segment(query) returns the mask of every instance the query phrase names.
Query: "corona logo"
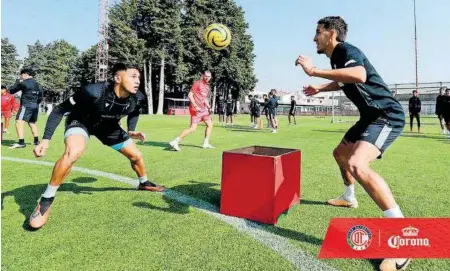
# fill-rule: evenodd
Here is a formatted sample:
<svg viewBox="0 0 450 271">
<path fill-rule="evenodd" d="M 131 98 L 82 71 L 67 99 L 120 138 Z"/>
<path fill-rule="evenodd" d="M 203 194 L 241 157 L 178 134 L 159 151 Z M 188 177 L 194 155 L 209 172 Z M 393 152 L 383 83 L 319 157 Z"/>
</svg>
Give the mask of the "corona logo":
<svg viewBox="0 0 450 271">
<path fill-rule="evenodd" d="M 424 246 L 428 247 L 431 246 L 431 245 L 428 238 L 418 238 L 419 229 L 409 226 L 409 227 L 402 229 L 402 235 L 404 236 L 395 235 L 397 236 L 392 236 L 388 239 L 388 243 L 389 247 L 397 249 L 400 249 L 400 247 L 419 247 Z"/>
</svg>

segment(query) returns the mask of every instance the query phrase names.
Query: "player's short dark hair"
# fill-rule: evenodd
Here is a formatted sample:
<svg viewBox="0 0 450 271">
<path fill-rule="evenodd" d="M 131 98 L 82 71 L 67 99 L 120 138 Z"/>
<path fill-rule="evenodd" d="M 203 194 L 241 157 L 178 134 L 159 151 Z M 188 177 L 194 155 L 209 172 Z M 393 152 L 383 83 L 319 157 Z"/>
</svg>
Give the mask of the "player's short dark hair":
<svg viewBox="0 0 450 271">
<path fill-rule="evenodd" d="M 140 73 L 139 65 L 132 63 L 124 62 L 120 62 L 115 64 L 114 65 L 111 70 L 112 75 L 114 76 L 117 72 L 122 71 L 126 71 L 129 69 L 135 69 L 139 71 Z"/>
<path fill-rule="evenodd" d="M 251 94 L 248 95 L 249 98 L 254 96 Z"/>
<path fill-rule="evenodd" d="M 7 89 L 5 85 L 1 85 L 1 89 Z"/>
<path fill-rule="evenodd" d="M 35 75 L 34 71 L 30 68 L 23 68 L 20 72 L 20 74 L 26 74 L 30 76 L 34 76 Z"/>
<path fill-rule="evenodd" d="M 293 96 L 292 94 L 291 98 L 295 98 L 294 94 Z"/>
<path fill-rule="evenodd" d="M 413 90 L 412 93 L 417 93 L 418 91 L 417 90 Z"/>
<path fill-rule="evenodd" d="M 337 41 L 342 42 L 344 42 L 346 38 L 348 29 L 348 26 L 344 19 L 339 16 L 328 16 L 323 18 L 318 21 L 318 24 L 322 24 L 325 29 L 327 30 L 334 29 L 337 33 Z"/>
</svg>

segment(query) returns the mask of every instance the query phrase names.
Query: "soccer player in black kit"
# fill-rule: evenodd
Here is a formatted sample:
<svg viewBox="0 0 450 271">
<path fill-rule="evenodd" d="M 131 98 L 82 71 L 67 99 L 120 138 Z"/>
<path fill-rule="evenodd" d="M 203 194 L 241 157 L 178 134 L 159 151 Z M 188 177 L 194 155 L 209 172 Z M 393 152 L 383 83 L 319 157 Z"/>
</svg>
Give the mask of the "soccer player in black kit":
<svg viewBox="0 0 450 271">
<path fill-rule="evenodd" d="M 65 151 L 61 158 L 55 164 L 50 181 L 37 206 L 29 218 L 29 225 L 36 229 L 41 228 L 47 221 L 54 198 L 57 190 L 71 170 L 74 163 L 78 160 L 85 150 L 88 139 L 92 135 L 96 137 L 104 144 L 123 154 L 131 162 L 131 166 L 138 176 L 139 182 L 139 190 L 163 192 L 164 188 L 153 183 L 148 180 L 143 157 L 131 138 L 145 140 L 145 134 L 135 131 L 139 115 L 139 111 L 145 99 L 144 95 L 138 91 L 140 80 L 140 73 L 137 67 L 129 64 L 118 63 L 113 68 L 113 82 L 105 82 L 88 85 L 54 108 L 47 121 L 42 141 L 34 150 L 35 157 L 44 156 L 49 146 L 50 139 L 61 120 L 64 114 L 68 113 L 65 130 Z M 128 132 L 124 131 L 119 124 L 120 119 L 127 116 Z"/>
<path fill-rule="evenodd" d="M 442 132 L 441 130 L 442 135 L 443 134 L 446 134 L 447 132 L 446 128 L 444 127 L 443 120 L 444 106 L 443 105 L 445 104 L 446 96 L 444 95 L 445 87 L 442 87 L 440 90 L 439 94 L 436 99 L 435 114 L 437 115 Z"/>
<path fill-rule="evenodd" d="M 383 178 L 370 168 L 370 163 L 379 158 L 390 144 L 402 133 L 405 123 L 405 117 L 402 107 L 398 101 L 392 97 L 392 93 L 365 55 L 356 47 L 346 42 L 347 25 L 341 17 L 334 16 L 324 18 L 318 21 L 314 41 L 317 46 L 317 54 L 325 54 L 330 59 L 332 69 L 319 69 L 313 66 L 312 61 L 309 57 L 303 56 L 298 57 L 295 64 L 301 66 L 307 75 L 332 80 L 332 82 L 321 85 L 310 85 L 304 87 L 304 93 L 309 96 L 322 92 L 342 89 L 347 97 L 355 104 L 360 113 L 360 120 L 348 130 L 343 139 L 333 152 L 334 157 L 340 168 L 345 186 L 345 192 L 341 197 L 327 201 L 330 205 L 356 208 L 358 204 L 354 190 L 355 179 L 359 182 L 387 217 L 400 219 L 403 215 L 393 196 L 389 187 Z M 380 266 L 380 271 L 393 270 L 403 270 L 409 263 L 411 259 L 384 259 Z"/>
<path fill-rule="evenodd" d="M 296 124 L 296 120 L 295 116 L 296 112 L 296 105 L 295 96 L 291 96 L 291 105 L 288 117 L 289 121 L 289 125 L 291 125 L 291 117 L 293 118 L 295 126 Z"/>
<path fill-rule="evenodd" d="M 38 113 L 39 105 L 43 98 L 43 91 L 41 86 L 33 77 L 35 73 L 30 68 L 25 68 L 20 71 L 21 80 L 17 80 L 15 85 L 9 89 L 10 94 L 14 94 L 22 90 L 20 105 L 20 108 L 16 116 L 16 129 L 18 138 L 18 142 L 13 144 L 10 148 L 25 148 L 26 146 L 24 139 L 24 122 L 28 123 L 34 138 L 34 145 L 39 145 L 38 132 L 38 128 L 36 124 L 38 117 Z"/>
<path fill-rule="evenodd" d="M 413 95 L 409 100 L 409 104 L 410 124 L 410 130 L 412 133 L 413 129 L 413 122 L 414 118 L 416 118 L 418 127 L 418 133 L 420 133 L 421 124 L 420 122 L 421 102 L 420 97 L 419 99 L 418 94 L 417 90 L 412 91 Z"/>
<path fill-rule="evenodd" d="M 222 126 L 224 124 L 225 120 L 225 100 L 224 100 L 222 95 L 220 95 L 218 100 L 217 103 L 217 112 L 219 116 L 219 122 Z"/>
</svg>

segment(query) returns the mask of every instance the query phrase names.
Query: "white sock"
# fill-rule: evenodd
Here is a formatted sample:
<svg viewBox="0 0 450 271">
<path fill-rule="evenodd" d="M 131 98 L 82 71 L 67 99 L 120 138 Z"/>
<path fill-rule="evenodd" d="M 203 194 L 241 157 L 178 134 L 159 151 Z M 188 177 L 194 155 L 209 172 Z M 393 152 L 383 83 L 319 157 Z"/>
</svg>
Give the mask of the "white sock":
<svg viewBox="0 0 450 271">
<path fill-rule="evenodd" d="M 209 137 L 205 137 L 204 141 L 204 145 L 209 145 Z"/>
<path fill-rule="evenodd" d="M 343 185 L 345 186 L 344 198 L 345 198 L 349 200 L 357 199 L 356 198 L 355 193 L 355 189 L 354 184 L 352 184 L 348 186 L 347 185 Z"/>
<path fill-rule="evenodd" d="M 49 184 L 48 185 L 45 191 L 42 195 L 42 197 L 49 198 L 55 197 L 56 191 L 58 190 L 59 186 L 60 185 L 56 186 L 53 186 Z"/>
<path fill-rule="evenodd" d="M 177 137 L 174 141 L 178 143 L 181 139 L 180 137 Z"/>
<path fill-rule="evenodd" d="M 148 182 L 148 179 L 146 175 L 142 177 L 138 177 L 139 183 L 141 184 L 146 182 L 147 180 Z"/>
<path fill-rule="evenodd" d="M 385 217 L 390 218 L 404 218 L 404 217 L 401 211 L 399 206 L 398 205 L 390 209 L 383 211 Z"/>
</svg>

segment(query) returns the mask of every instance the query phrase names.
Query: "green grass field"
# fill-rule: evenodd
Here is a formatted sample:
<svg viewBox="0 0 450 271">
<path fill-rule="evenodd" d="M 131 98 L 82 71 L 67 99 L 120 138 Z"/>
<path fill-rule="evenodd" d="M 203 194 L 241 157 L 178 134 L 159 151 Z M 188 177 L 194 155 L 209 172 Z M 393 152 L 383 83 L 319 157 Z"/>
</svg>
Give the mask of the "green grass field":
<svg viewBox="0 0 450 271">
<path fill-rule="evenodd" d="M 2 234 L 2 267 L 6 270 L 296 270 L 295 266 L 270 248 L 230 225 L 198 209 L 171 199 L 162 194 L 136 191 L 130 185 L 105 178 L 73 171 L 58 191 L 48 224 L 39 231 L 31 232 L 24 229 L 24 222 L 33 210 L 49 179 L 52 169 L 48 166 L 2 160 Z M 381 217 L 381 212 L 358 184 L 356 190 L 360 206 L 356 209 L 333 208 L 322 203 L 328 199 L 340 196 L 343 190 L 339 172 L 331 153 L 351 123 L 330 124 L 330 118 L 300 117 L 298 126 L 287 126 L 287 117 L 281 116 L 279 133 L 273 135 L 267 130 L 247 130 L 249 116 L 238 116 L 236 128 L 216 126 L 210 143 L 218 148 L 211 150 L 202 150 L 203 127 L 181 143 L 182 152 L 169 151 L 167 142 L 174 138 L 188 124 L 188 118 L 169 116 L 141 116 L 137 129 L 147 133 L 147 142 L 138 145 L 145 157 L 150 178 L 172 190 L 204 201 L 218 207 L 220 200 L 221 159 L 222 151 L 246 146 L 257 145 L 297 148 L 302 151 L 301 204 L 282 218 L 276 226 L 264 226 L 265 230 L 288 239 L 291 244 L 317 258 L 330 219 L 334 217 Z M 450 180 L 448 170 L 449 164 L 450 140 L 439 134 L 438 125 L 425 125 L 421 135 L 404 133 L 373 166 L 388 182 L 405 215 L 409 217 L 450 217 Z M 118 153 L 102 145 L 96 138 L 91 138 L 86 152 L 76 166 L 134 178 L 129 162 Z M 358 260 L 325 260 L 326 265 L 342 270 L 376 270 L 380 261 Z M 16 137 L 12 133 L 6 135 L 2 144 L 2 156 L 34 160 L 31 147 L 12 150 L 7 148 Z M 414 260 L 407 270 L 450 270 L 450 260 Z M 55 162 L 63 151 L 63 125 L 61 124 L 54 137 L 47 155 L 39 161 Z M 26 128 L 26 142 L 31 142 L 30 131 Z M 40 117 L 40 128 L 44 127 L 45 116 Z"/>
</svg>

